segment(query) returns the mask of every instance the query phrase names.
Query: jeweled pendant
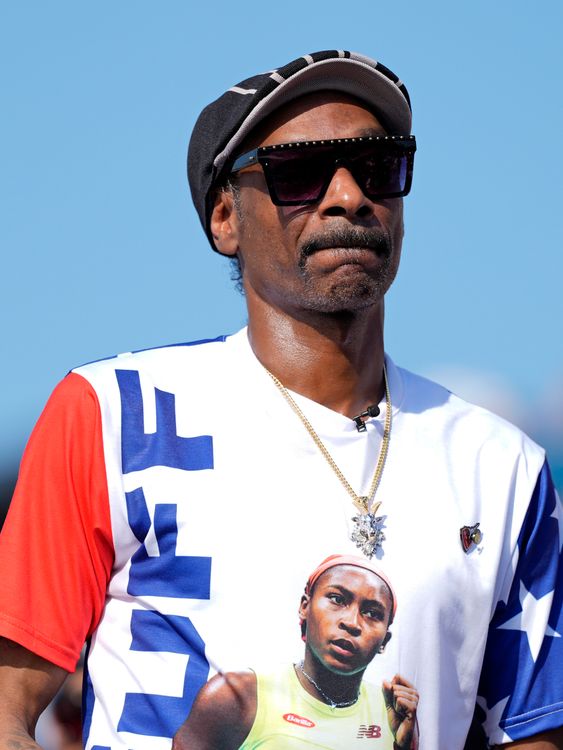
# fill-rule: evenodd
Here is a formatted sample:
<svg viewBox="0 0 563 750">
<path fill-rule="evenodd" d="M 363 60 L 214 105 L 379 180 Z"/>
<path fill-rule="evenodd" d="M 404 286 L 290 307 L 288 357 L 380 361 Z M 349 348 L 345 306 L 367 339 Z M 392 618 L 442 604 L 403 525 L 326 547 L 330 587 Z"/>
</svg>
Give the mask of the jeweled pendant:
<svg viewBox="0 0 563 750">
<path fill-rule="evenodd" d="M 351 535 L 351 539 L 362 552 L 370 559 L 382 548 L 382 542 L 386 539 L 383 530 L 385 516 L 377 516 L 373 513 L 367 513 L 355 516 L 351 519 L 355 524 L 355 528 Z"/>
</svg>

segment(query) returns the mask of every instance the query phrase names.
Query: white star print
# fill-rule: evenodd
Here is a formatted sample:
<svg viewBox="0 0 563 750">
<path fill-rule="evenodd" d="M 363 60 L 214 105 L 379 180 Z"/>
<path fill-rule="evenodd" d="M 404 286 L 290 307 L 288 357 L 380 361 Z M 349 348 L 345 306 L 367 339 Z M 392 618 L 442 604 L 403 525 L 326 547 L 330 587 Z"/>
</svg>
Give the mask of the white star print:
<svg viewBox="0 0 563 750">
<path fill-rule="evenodd" d="M 479 696 L 477 700 L 478 705 L 486 712 L 486 718 L 483 724 L 488 739 L 496 745 L 503 743 L 511 742 L 511 739 L 500 726 L 500 721 L 505 708 L 510 696 L 508 696 L 497 703 L 488 710 L 485 699 Z"/>
<path fill-rule="evenodd" d="M 537 600 L 526 588 L 522 582 L 520 588 L 520 600 L 522 611 L 498 627 L 499 629 L 516 630 L 526 633 L 533 661 L 536 662 L 544 636 L 557 637 L 562 637 L 547 624 L 554 592 L 553 590 Z"/>
</svg>

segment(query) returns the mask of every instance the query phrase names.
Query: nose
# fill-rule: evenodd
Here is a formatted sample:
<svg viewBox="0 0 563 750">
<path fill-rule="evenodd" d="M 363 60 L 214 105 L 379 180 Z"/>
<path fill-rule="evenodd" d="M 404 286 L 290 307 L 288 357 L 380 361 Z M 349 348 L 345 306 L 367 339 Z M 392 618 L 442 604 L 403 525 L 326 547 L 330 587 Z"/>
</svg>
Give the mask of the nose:
<svg viewBox="0 0 563 750">
<path fill-rule="evenodd" d="M 339 627 L 352 635 L 357 636 L 361 634 L 360 615 L 358 608 L 352 607 L 348 607 L 339 624 Z"/>
<path fill-rule="evenodd" d="M 352 219 L 366 219 L 372 216 L 374 209 L 374 204 L 363 192 L 350 171 L 344 166 L 337 166 L 330 183 L 318 206 L 319 212 L 325 216 L 343 216 Z"/>
</svg>

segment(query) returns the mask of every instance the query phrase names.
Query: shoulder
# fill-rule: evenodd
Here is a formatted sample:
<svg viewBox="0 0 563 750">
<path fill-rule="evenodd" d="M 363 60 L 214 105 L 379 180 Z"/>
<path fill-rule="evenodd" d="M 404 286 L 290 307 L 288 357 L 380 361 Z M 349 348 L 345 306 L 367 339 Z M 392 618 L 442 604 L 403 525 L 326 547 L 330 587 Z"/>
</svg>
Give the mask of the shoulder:
<svg viewBox="0 0 563 750">
<path fill-rule="evenodd" d="M 115 356 L 81 365 L 73 369 L 72 373 L 80 375 L 89 382 L 99 397 L 119 400 L 119 392 L 131 390 L 148 395 L 155 388 L 164 393 L 183 393 L 188 399 L 192 394 L 195 399 L 200 393 L 211 392 L 221 384 L 221 378 L 225 379 L 225 374 L 234 370 L 237 362 L 243 359 L 240 354 L 248 344 L 245 329 L 231 336 L 226 336 L 124 353 Z"/>
<path fill-rule="evenodd" d="M 256 712 L 256 677 L 254 672 L 248 671 L 232 672 L 214 676 L 199 692 L 188 718 L 177 734 L 174 744 L 175 750 L 198 748 L 202 750 L 227 750 L 239 748 L 250 731 Z"/>
<path fill-rule="evenodd" d="M 220 706 L 227 709 L 235 707 L 237 711 L 240 711 L 241 705 L 247 702 L 248 698 L 252 697 L 252 693 L 256 694 L 256 674 L 251 670 L 231 672 L 214 676 L 202 689 L 198 697 L 198 702 L 207 705 Z"/>
<path fill-rule="evenodd" d="M 417 426 L 427 432 L 428 437 L 439 434 L 453 450 L 459 449 L 469 456 L 473 453 L 477 453 L 480 460 L 505 458 L 512 461 L 523 455 L 533 464 L 532 472 L 536 476 L 544 462 L 545 454 L 544 450 L 519 428 L 510 422 L 491 411 L 462 398 L 438 383 L 402 368 L 392 365 L 395 375 L 400 401 L 398 405 L 402 419 L 417 421 Z"/>
<path fill-rule="evenodd" d="M 88 377 L 98 372 L 111 371 L 118 369 L 131 369 L 157 367 L 161 363 L 167 364 L 184 360 L 188 361 L 201 358 L 219 356 L 223 355 L 229 347 L 224 345 L 241 334 L 233 336 L 223 335 L 213 338 L 159 346 L 140 350 L 125 352 L 76 366 L 72 372 Z"/>
</svg>

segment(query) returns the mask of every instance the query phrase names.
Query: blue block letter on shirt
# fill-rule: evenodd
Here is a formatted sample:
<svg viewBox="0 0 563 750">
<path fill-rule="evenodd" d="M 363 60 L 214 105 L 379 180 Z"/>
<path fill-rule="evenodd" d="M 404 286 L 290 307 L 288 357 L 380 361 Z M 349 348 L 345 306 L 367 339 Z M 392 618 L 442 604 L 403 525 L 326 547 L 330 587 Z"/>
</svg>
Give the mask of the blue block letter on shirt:
<svg viewBox="0 0 563 750">
<path fill-rule="evenodd" d="M 133 610 L 131 621 L 132 651 L 155 653 L 188 655 L 188 661 L 184 676 L 182 695 L 177 697 L 152 693 L 127 693 L 117 730 L 150 736 L 172 737 L 187 716 L 197 693 L 207 680 L 209 667 L 205 654 L 205 644 L 188 617 L 164 614 L 155 610 Z M 151 518 L 142 487 L 126 494 L 128 520 L 132 530 L 141 545 L 132 557 L 127 591 L 134 596 L 157 596 L 206 600 L 210 598 L 211 557 L 176 556 L 177 528 L 177 505 L 160 503 L 154 506 L 154 532 L 159 554 L 150 556 L 144 543 L 151 526 Z"/>
<path fill-rule="evenodd" d="M 122 464 L 124 473 L 142 470 L 156 465 L 187 470 L 213 469 L 213 448 L 211 436 L 179 437 L 176 431 L 175 395 L 155 388 L 156 416 L 157 432 L 148 434 L 144 432 L 144 415 L 139 373 L 133 370 L 115 370 L 120 392 L 122 411 Z"/>
<path fill-rule="evenodd" d="M 127 509 L 129 523 L 141 546 L 132 556 L 127 593 L 137 596 L 164 596 L 208 600 L 210 595 L 211 558 L 196 556 L 176 556 L 176 544 L 178 531 L 176 518 L 177 506 L 173 504 L 156 504 L 154 512 L 154 529 L 159 551 L 158 556 L 149 556 L 144 543 L 150 528 L 150 518 L 142 487 L 126 494 Z"/>
<path fill-rule="evenodd" d="M 183 696 L 179 697 L 138 693 L 127 693 L 122 714 L 118 726 L 118 731 L 132 732 L 137 734 L 164 737 L 172 737 L 188 715 L 197 693 L 207 680 L 209 667 L 205 654 L 205 645 L 188 617 L 165 615 L 153 611 L 135 610 L 131 621 L 132 641 L 131 649 L 135 651 L 158 651 L 179 654 L 187 654 L 189 658 L 184 680 Z"/>
</svg>

